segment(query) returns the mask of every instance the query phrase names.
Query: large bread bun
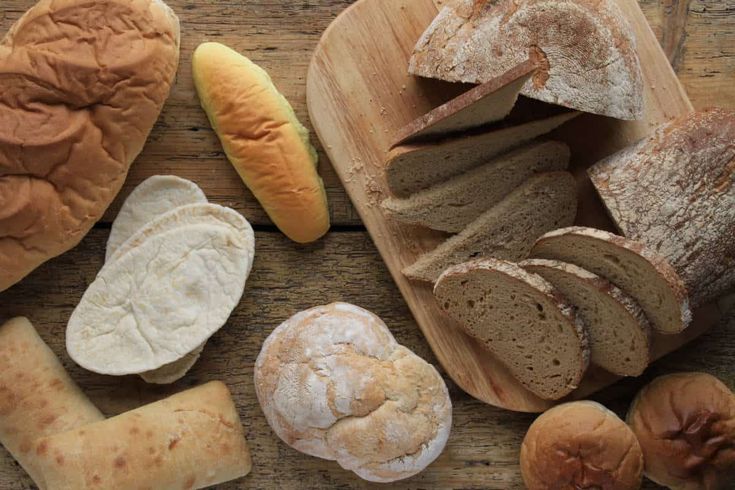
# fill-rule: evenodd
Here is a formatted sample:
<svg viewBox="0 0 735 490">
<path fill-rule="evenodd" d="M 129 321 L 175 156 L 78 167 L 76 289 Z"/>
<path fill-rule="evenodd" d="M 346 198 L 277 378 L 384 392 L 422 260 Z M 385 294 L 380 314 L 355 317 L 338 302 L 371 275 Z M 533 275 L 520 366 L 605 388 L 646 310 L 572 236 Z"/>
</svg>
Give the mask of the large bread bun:
<svg viewBox="0 0 735 490">
<path fill-rule="evenodd" d="M 596 402 L 583 401 L 564 404 L 551 409 L 539 417 L 531 426 L 522 444 L 520 462 L 523 479 L 529 490 L 574 490 L 584 488 L 596 488 L 608 490 L 633 490 L 640 487 L 643 473 L 643 458 L 639 444 L 630 428 L 612 412 Z"/>
<path fill-rule="evenodd" d="M 258 399 L 270 425 L 279 437 L 296 449 L 310 455 L 337 461 L 342 467 L 369 481 L 388 482 L 410 477 L 421 471 L 439 456 L 447 441 L 451 426 L 451 403 L 444 381 L 432 366 L 395 341 L 385 324 L 375 314 L 343 302 L 311 309 L 297 314 L 282 324 L 268 337 L 256 362 L 255 382 Z"/>
<path fill-rule="evenodd" d="M 0 291 L 8 288 L 45 261 L 74 247 L 102 215 L 124 182 L 129 166 L 139 153 L 169 93 L 178 64 L 179 26 L 174 13 L 160 0 L 41 0 L 18 21 L 0 43 L 0 199 Z"/>
<path fill-rule="evenodd" d="M 639 439 L 645 458 L 645 475 L 655 482 L 675 490 L 721 490 L 732 489 L 735 484 L 735 397 L 729 388 L 716 378 L 705 373 L 679 373 L 658 378 L 641 390 L 632 405 L 628 415 L 628 422 Z"/>
</svg>

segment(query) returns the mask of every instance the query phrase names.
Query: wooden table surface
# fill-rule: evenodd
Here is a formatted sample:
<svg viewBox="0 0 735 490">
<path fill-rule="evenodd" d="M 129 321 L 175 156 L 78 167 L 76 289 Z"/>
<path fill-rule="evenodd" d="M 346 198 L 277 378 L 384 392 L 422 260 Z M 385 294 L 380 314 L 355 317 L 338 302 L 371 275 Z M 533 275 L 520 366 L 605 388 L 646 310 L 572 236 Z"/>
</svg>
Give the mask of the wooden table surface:
<svg viewBox="0 0 735 490">
<path fill-rule="evenodd" d="M 190 54 L 199 43 L 209 40 L 227 43 L 267 69 L 303 121 L 309 124 L 305 102 L 305 76 L 311 52 L 330 21 L 352 2 L 344 0 L 168 0 L 182 20 L 182 59 L 175 88 L 142 154 L 134 164 L 124 190 L 104 218 L 76 249 L 42 266 L 19 285 L 0 295 L 0 319 L 22 314 L 29 317 L 81 386 L 107 415 L 113 415 L 208 380 L 221 379 L 229 385 L 237 400 L 255 465 L 250 476 L 219 488 L 362 488 L 370 486 L 334 463 L 306 456 L 284 445 L 270 430 L 256 400 L 252 378 L 254 361 L 265 337 L 284 320 L 301 309 L 338 300 L 351 302 L 372 310 L 386 321 L 399 341 L 430 362 L 437 364 L 321 149 L 320 171 L 328 189 L 333 228 L 323 240 L 311 246 L 295 246 L 275 230 L 227 161 L 197 102 L 190 74 Z M 212 202 L 232 207 L 243 213 L 256 228 L 256 261 L 243 300 L 227 324 L 209 343 L 199 363 L 185 379 L 170 387 L 150 387 L 135 377 L 111 378 L 91 374 L 72 364 L 64 350 L 64 327 L 71 312 L 101 266 L 110 224 L 121 202 L 134 186 L 151 175 L 172 173 L 198 182 Z M 641 0 L 641 5 L 697 109 L 717 105 L 735 109 L 735 0 Z M 423 473 L 411 479 L 381 488 L 466 488 L 523 489 L 517 463 L 520 442 L 534 416 L 498 410 L 471 399 L 447 380 L 454 405 L 454 429 L 444 454 Z M 708 371 L 735 386 L 735 332 L 717 327 L 699 340 L 656 363 L 639 379 L 622 381 L 594 397 L 622 415 L 637 389 L 657 375 L 678 370 Z M 4 450 L 0 447 L 0 490 L 33 489 L 32 483 Z M 31 0 L 3 0 L 0 13 L 0 30 L 5 31 L 35 1 Z M 648 481 L 643 488 L 659 488 Z"/>
</svg>

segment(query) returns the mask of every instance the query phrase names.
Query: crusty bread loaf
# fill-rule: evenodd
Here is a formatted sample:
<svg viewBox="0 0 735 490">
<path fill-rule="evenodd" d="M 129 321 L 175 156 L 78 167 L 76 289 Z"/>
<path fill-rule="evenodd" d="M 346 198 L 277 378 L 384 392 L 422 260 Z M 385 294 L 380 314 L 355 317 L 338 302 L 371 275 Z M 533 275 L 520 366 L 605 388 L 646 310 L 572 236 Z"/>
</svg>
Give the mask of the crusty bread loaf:
<svg viewBox="0 0 735 490">
<path fill-rule="evenodd" d="M 583 268 L 561 261 L 542 259 L 529 259 L 520 263 L 523 268 L 541 276 L 557 288 L 577 310 L 577 314 L 583 319 L 589 337 L 592 363 L 608 371 L 621 376 L 639 376 L 648 366 L 651 360 L 650 345 L 651 328 L 649 322 L 640 306 L 628 295 L 607 280 Z"/>
<path fill-rule="evenodd" d="M 451 267 L 441 275 L 433 291 L 440 307 L 459 323 L 469 335 L 479 340 L 482 346 L 498 358 L 523 385 L 538 396 L 545 399 L 559 399 L 568 394 L 578 386 L 589 363 L 589 350 L 587 337 L 582 321 L 576 316 L 573 308 L 553 286 L 538 275 L 530 273 L 514 263 L 493 259 L 483 259 Z"/>
<path fill-rule="evenodd" d="M 549 410 L 537 418 L 528 430 L 521 447 L 520 463 L 523 480 L 528 490 L 568 490 L 576 489 L 635 490 L 641 487 L 644 463 L 641 448 L 631 429 L 613 412 L 598 403 L 587 401 L 580 401 L 560 405 Z"/>
<path fill-rule="evenodd" d="M 407 478 L 421 471 L 438 457 L 447 442 L 451 428 L 451 401 L 444 381 L 432 366 L 396 342 L 384 322 L 372 313 L 351 304 L 337 303 L 310 309 L 296 314 L 273 331 L 263 345 L 255 365 L 255 384 L 258 400 L 272 429 L 287 444 L 309 455 L 335 461 L 344 468 L 369 481 L 389 482 Z"/>
<path fill-rule="evenodd" d="M 541 237 L 533 247 L 530 257 L 560 260 L 580 266 L 607 279 L 636 300 L 644 311 L 654 329 L 665 334 L 673 334 L 681 332 L 688 326 L 692 319 L 686 288 L 681 279 L 665 258 L 657 254 L 640 243 L 605 231 L 582 227 L 572 227 L 553 231 Z"/>
<path fill-rule="evenodd" d="M 412 280 L 432 282 L 448 267 L 476 258 L 490 257 L 514 261 L 518 261 L 527 257 L 536 239 L 543 234 L 560 226 L 567 226 L 573 223 L 577 210 L 577 200 L 576 183 L 573 176 L 567 172 L 548 172 L 534 175 L 507 196 L 499 203 L 481 215 L 460 233 L 450 238 L 431 251 L 423 255 L 413 264 L 404 269 L 403 273 Z"/>
<path fill-rule="evenodd" d="M 485 163 L 497 156 L 549 132 L 580 114 L 575 112 L 564 112 L 536 120 L 523 122 L 494 125 L 480 131 L 441 140 L 437 142 L 400 145 L 392 149 L 387 155 L 385 171 L 386 182 L 392 194 L 398 197 L 406 197 L 413 193 L 432 186 Z"/>
<path fill-rule="evenodd" d="M 227 47 L 217 43 L 204 43 L 197 48 L 193 56 L 193 78 L 200 100 L 229 160 L 277 227 L 291 239 L 300 243 L 312 242 L 324 235 L 329 229 L 329 213 L 325 188 L 317 172 L 317 154 L 310 142 L 308 131 L 299 121 L 290 104 L 278 91 L 265 71 L 245 57 Z"/>
<path fill-rule="evenodd" d="M 713 376 L 703 373 L 677 373 L 658 378 L 642 389 L 633 402 L 627 417 L 628 422 L 640 442 L 645 460 L 645 473 L 647 477 L 660 485 L 677 490 L 731 490 L 735 481 L 735 397 L 730 388 Z M 735 327 L 735 315 L 726 320 L 728 329 Z"/>
<path fill-rule="evenodd" d="M 55 355 L 41 339 L 32 325 L 26 318 L 15 318 L 0 326 L 0 442 L 39 486 L 43 487 L 35 462 L 36 458 L 32 444 L 37 438 L 71 430 L 105 418 L 81 391 L 67 373 Z"/>
<path fill-rule="evenodd" d="M 707 111 L 690 113 L 661 126 L 652 135 L 596 164 L 589 172 L 591 179 L 615 223 L 626 237 L 640 241 L 667 259 L 677 271 L 688 289 L 693 308 L 714 299 L 735 287 L 735 111 L 712 109 Z"/>
<path fill-rule="evenodd" d="M 583 111 L 624 119 L 641 119 L 643 112 L 643 82 L 633 31 L 614 0 L 457 0 L 447 4 L 417 43 L 408 69 L 412 74 L 452 81 L 479 83 L 497 76 L 528 57 L 529 53 L 543 66 L 522 90 L 523 95 Z"/>
<path fill-rule="evenodd" d="M 500 201 L 535 173 L 567 169 L 570 153 L 568 146 L 561 142 L 547 141 L 533 143 L 493 159 L 477 168 L 405 198 L 389 198 L 383 201 L 382 207 L 389 216 L 400 221 L 423 226 L 437 230 L 456 233 L 461 231 L 482 214 Z"/>
<path fill-rule="evenodd" d="M 130 164 L 140 152 L 171 88 L 178 63 L 179 27 L 175 15 L 163 2 L 156 0 L 41 0 L 20 19 L 0 43 L 0 76 L 3 80 L 0 92 L 0 209 L 0 291 L 8 288 L 45 261 L 74 247 L 102 215 L 123 184 Z"/>
<path fill-rule="evenodd" d="M 41 489 L 54 490 L 130 489 L 147 488 L 159 490 L 199 489 L 245 476 L 251 469 L 251 459 L 238 413 L 227 387 L 221 382 L 211 382 L 118 416 L 63 433 L 41 438 L 35 441 L 32 448 L 38 469 L 42 477 Z"/>
<path fill-rule="evenodd" d="M 521 89 L 539 67 L 537 63 L 529 59 L 512 67 L 508 71 L 481 84 L 429 112 L 413 121 L 400 130 L 393 146 L 416 140 L 446 135 L 478 127 L 504 119 L 513 109 Z"/>
</svg>

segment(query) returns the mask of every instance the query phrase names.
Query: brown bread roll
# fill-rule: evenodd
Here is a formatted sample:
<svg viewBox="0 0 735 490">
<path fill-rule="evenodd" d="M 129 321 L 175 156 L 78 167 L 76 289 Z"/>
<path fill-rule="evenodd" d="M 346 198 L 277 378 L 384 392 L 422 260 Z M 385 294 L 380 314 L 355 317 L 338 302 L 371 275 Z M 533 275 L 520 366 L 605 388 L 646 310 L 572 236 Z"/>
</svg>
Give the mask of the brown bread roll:
<svg viewBox="0 0 735 490">
<path fill-rule="evenodd" d="M 715 377 L 702 373 L 679 373 L 658 378 L 641 390 L 632 405 L 627 417 L 629 424 L 639 439 L 645 458 L 645 473 L 648 478 L 661 485 L 676 490 L 731 490 L 735 484 L 735 397 L 729 388 Z"/>
<path fill-rule="evenodd" d="M 613 413 L 600 404 L 588 400 L 559 405 L 540 416 L 531 426 L 522 444 L 520 461 L 523 480 L 529 490 L 575 490 L 579 489 L 632 490 L 640 488 L 644 464 L 641 449 L 635 436 L 628 426 Z"/>
<path fill-rule="evenodd" d="M 38 335 L 32 324 L 25 317 L 10 320 L 0 327 L 0 442 L 35 481 L 39 481 L 35 470 L 32 443 L 36 438 L 70 430 L 105 418 L 70 378 L 58 359 Z"/>
<path fill-rule="evenodd" d="M 178 19 L 161 0 L 41 0 L 18 21 L 0 43 L 0 210 L 0 291 L 7 289 L 45 261 L 76 246 L 101 216 L 122 186 L 131 163 L 141 151 L 169 93 L 178 64 L 179 40 Z"/>
<path fill-rule="evenodd" d="M 237 410 L 226 386 L 220 382 L 211 382 L 107 420 L 35 441 L 33 449 L 43 488 L 57 490 L 114 489 L 143 489 L 160 490 L 199 489 L 245 476 L 251 470 L 251 459 Z"/>
</svg>

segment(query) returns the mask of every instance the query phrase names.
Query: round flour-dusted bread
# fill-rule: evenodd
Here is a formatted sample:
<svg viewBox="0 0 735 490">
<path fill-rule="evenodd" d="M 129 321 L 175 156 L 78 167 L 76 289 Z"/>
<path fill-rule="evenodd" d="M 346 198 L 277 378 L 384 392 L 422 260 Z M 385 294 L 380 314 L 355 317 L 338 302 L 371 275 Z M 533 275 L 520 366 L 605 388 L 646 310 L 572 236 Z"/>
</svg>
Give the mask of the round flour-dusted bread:
<svg viewBox="0 0 735 490">
<path fill-rule="evenodd" d="M 641 485 L 644 463 L 640 446 L 634 433 L 617 415 L 598 403 L 587 401 L 579 401 L 556 406 L 538 417 L 529 429 L 522 443 L 520 461 L 522 476 L 528 490 L 573 490 L 584 489 L 617 490 L 637 490 Z"/>
<path fill-rule="evenodd" d="M 155 235 L 121 257 L 105 266 L 87 290 L 69 320 L 66 340 L 68 353 L 78 364 L 94 372 L 113 375 L 137 374 L 152 370 L 180 359 L 200 346 L 225 323 L 242 296 L 250 265 L 251 251 L 247 240 L 230 227 L 211 224 L 197 224 L 177 228 Z"/>
<path fill-rule="evenodd" d="M 256 362 L 255 383 L 258 399 L 270 425 L 279 437 L 292 447 L 309 455 L 335 461 L 368 481 L 389 482 L 409 477 L 421 471 L 439 456 L 447 441 L 451 427 L 451 403 L 445 383 L 434 368 L 397 342 L 381 319 L 364 309 L 344 302 L 314 308 L 297 314 L 275 329 L 265 342 Z"/>
<path fill-rule="evenodd" d="M 146 179 L 133 190 L 124 203 L 113 223 L 106 247 L 106 261 L 110 260 L 119 247 L 139 230 L 161 215 L 181 206 L 196 203 L 207 203 L 207 199 L 204 193 L 194 182 L 171 175 L 162 176 L 158 175 Z"/>
<path fill-rule="evenodd" d="M 631 407 L 626 419 L 639 440 L 645 459 L 645 473 L 648 478 L 661 485 L 674 490 L 731 490 L 735 481 L 735 397 L 730 388 L 713 376 L 703 373 L 678 373 L 658 378 L 640 391 Z M 728 326 L 733 327 L 733 319 Z"/>
</svg>

